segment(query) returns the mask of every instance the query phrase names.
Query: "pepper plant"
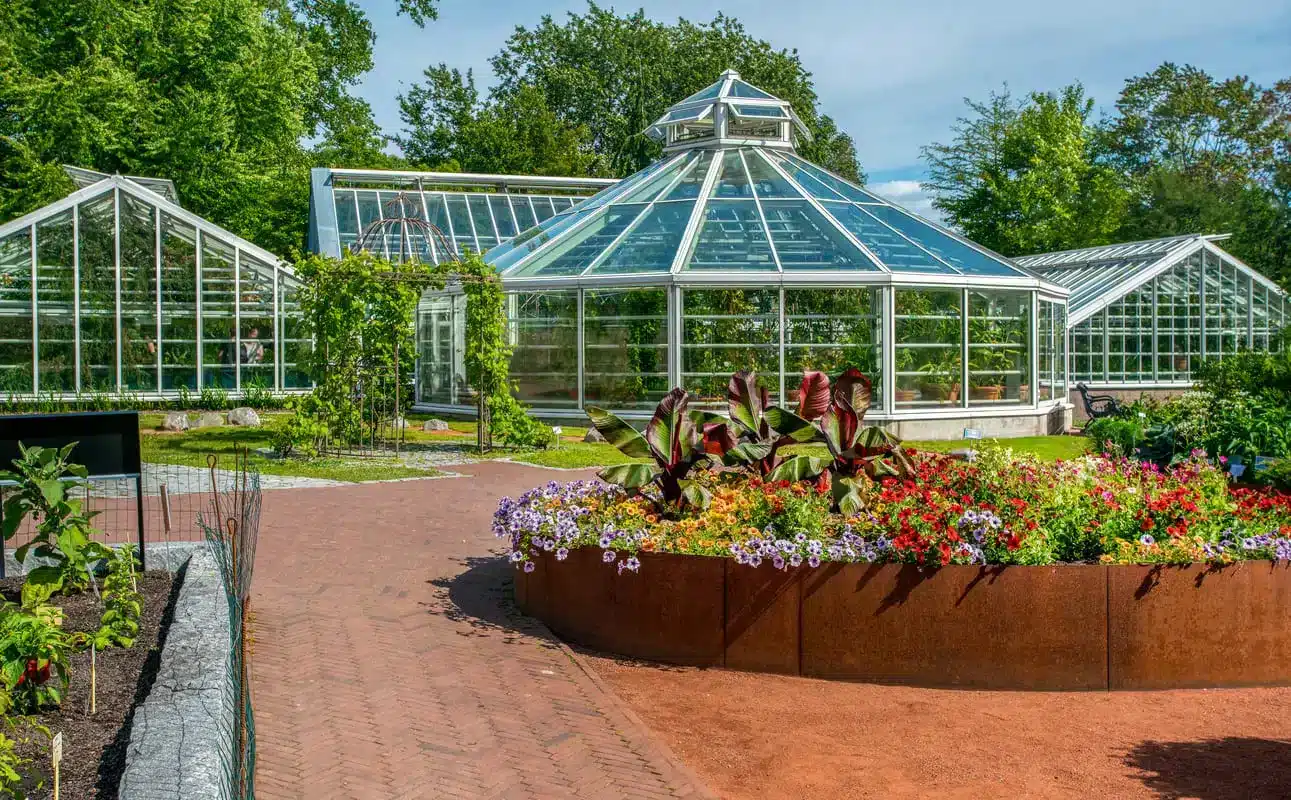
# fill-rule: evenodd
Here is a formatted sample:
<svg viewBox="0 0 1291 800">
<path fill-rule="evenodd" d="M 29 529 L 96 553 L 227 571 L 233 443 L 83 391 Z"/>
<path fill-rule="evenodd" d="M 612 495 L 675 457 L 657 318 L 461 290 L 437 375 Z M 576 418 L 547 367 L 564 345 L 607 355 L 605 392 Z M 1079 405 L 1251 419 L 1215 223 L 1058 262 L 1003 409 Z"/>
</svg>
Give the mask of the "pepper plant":
<svg viewBox="0 0 1291 800">
<path fill-rule="evenodd" d="M 8 602 L 0 610 L 0 676 L 9 695 L 15 714 L 31 714 L 44 706 L 60 704 L 69 683 L 69 658 L 74 645 L 73 637 L 63 630 L 58 610 L 45 605 L 30 613 Z"/>
<path fill-rule="evenodd" d="M 111 646 L 130 648 L 140 629 L 139 621 L 143 608 L 142 596 L 137 588 L 135 574 L 136 559 L 135 548 L 128 544 L 115 549 L 109 562 L 102 593 L 104 609 L 99 628 L 92 639 L 99 651 Z"/>
</svg>

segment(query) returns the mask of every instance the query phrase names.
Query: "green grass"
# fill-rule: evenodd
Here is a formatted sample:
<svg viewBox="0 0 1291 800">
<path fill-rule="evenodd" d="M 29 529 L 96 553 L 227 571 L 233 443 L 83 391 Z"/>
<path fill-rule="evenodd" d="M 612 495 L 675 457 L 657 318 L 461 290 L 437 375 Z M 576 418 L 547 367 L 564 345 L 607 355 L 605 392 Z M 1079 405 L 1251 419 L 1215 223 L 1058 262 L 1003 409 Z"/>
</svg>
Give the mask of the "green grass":
<svg viewBox="0 0 1291 800">
<path fill-rule="evenodd" d="M 1012 449 L 1015 453 L 1033 455 L 1043 461 L 1067 460 L 1079 457 L 1089 452 L 1090 440 L 1080 436 L 1054 435 L 1011 438 L 1003 439 L 983 439 L 981 443 L 970 440 L 924 441 L 911 441 L 904 443 L 917 449 L 939 452 L 948 452 L 958 449 L 977 447 L 982 443 L 989 443 Z"/>
<path fill-rule="evenodd" d="M 581 441 L 567 442 L 563 438 L 558 448 L 517 453 L 508 456 L 514 461 L 541 466 L 571 469 L 607 466 L 630 462 L 635 460 L 624 455 L 611 445 L 603 443 L 585 443 Z"/>
<path fill-rule="evenodd" d="M 353 459 L 323 458 L 311 460 L 272 458 L 256 453 L 257 449 L 270 447 L 273 426 L 285 419 L 285 415 L 270 415 L 265 426 L 256 428 L 231 426 L 205 428 L 179 433 L 157 432 L 163 416 L 159 414 L 141 415 L 142 458 L 146 462 L 206 468 L 208 454 L 217 454 L 222 465 L 232 467 L 234 452 L 244 447 L 250 451 L 249 460 L 262 474 L 326 479 L 350 482 L 432 477 L 443 473 L 434 470 L 410 467 L 389 459 Z"/>
</svg>

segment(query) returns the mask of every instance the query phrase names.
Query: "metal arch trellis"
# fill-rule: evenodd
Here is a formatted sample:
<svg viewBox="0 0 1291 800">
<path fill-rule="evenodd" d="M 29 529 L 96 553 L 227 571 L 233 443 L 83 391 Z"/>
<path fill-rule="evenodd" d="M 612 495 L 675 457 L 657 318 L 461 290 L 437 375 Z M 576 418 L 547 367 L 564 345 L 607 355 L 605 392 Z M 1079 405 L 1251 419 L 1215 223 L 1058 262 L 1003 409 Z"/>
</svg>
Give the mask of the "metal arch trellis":
<svg viewBox="0 0 1291 800">
<path fill-rule="evenodd" d="M 438 226 L 416 213 L 423 208 L 421 202 L 406 192 L 400 192 L 381 205 L 380 217 L 364 227 L 357 242 L 358 249 L 387 257 L 395 267 L 392 271 L 381 276 L 381 280 L 410 284 L 424 289 L 441 287 L 448 273 L 460 284 L 486 281 L 490 278 L 453 273 L 452 266 L 461 262 L 461 257 L 453 241 Z M 477 448 L 482 453 L 492 450 L 491 416 L 488 400 L 493 387 L 481 385 L 476 391 L 477 429 Z M 400 407 L 400 355 L 397 341 L 394 348 L 395 410 Z M 402 270 L 403 265 L 417 265 L 423 263 L 435 267 L 433 271 Z M 395 452 L 403 441 L 405 426 L 396 424 Z M 398 254 L 387 252 L 391 234 L 397 234 Z M 375 428 L 370 439 L 375 450 L 378 432 Z M 413 246 L 418 240 L 426 243 L 425 249 Z M 423 254 L 429 257 L 423 261 Z"/>
</svg>

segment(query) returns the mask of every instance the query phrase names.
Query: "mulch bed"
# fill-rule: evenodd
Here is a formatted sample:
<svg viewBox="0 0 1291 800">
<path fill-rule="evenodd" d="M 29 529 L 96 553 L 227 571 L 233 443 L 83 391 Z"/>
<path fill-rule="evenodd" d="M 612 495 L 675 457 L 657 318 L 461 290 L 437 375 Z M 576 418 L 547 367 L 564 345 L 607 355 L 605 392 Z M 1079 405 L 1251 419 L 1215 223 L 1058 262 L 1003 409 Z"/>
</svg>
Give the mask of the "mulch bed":
<svg viewBox="0 0 1291 800">
<path fill-rule="evenodd" d="M 116 798 L 130 734 L 129 723 L 136 705 L 145 698 L 158 668 L 163 632 L 163 617 L 171 606 L 172 575 L 164 571 L 150 571 L 140 576 L 139 585 L 144 601 L 140 632 L 131 649 L 112 648 L 97 654 L 96 713 L 90 717 L 90 652 L 76 653 L 70 659 L 70 685 L 62 706 L 36 716 L 37 721 L 48 728 L 51 734 L 63 733 L 63 756 L 60 773 L 60 798 Z M 91 590 L 80 595 L 53 598 L 53 603 L 65 611 L 64 629 L 71 631 L 96 632 L 103 609 L 100 601 Z M 40 741 L 18 746 L 20 754 L 33 760 L 46 776 L 43 792 L 37 792 L 32 798 L 52 797 L 48 742 Z M 22 577 L 0 580 L 0 595 L 17 603 Z"/>
</svg>

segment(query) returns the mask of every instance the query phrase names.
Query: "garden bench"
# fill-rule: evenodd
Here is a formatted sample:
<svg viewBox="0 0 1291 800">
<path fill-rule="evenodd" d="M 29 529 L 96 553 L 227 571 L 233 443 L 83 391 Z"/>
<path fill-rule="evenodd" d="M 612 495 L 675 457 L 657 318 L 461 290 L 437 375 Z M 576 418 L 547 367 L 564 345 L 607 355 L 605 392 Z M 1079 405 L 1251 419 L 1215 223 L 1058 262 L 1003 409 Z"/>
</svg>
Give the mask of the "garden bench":
<svg viewBox="0 0 1291 800">
<path fill-rule="evenodd" d="M 1084 383 L 1078 383 L 1076 387 L 1080 394 L 1088 419 L 1095 419 L 1120 416 L 1122 409 L 1116 398 L 1110 395 L 1091 395 L 1088 388 Z"/>
</svg>

